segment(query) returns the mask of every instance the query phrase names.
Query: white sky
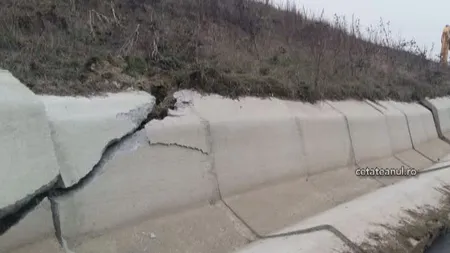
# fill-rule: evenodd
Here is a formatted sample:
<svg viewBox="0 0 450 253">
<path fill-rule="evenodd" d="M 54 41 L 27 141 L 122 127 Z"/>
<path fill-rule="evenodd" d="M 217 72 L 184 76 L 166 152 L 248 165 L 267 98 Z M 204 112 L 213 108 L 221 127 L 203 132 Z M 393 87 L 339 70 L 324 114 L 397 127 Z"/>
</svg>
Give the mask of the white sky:
<svg viewBox="0 0 450 253">
<path fill-rule="evenodd" d="M 450 24 L 450 13 L 447 8 L 448 6 L 448 1 L 438 0 L 375 0 L 288 0 L 292 3 L 295 3 L 298 9 L 303 7 L 307 10 L 319 15 L 324 9 L 324 17 L 328 19 L 332 19 L 334 14 L 346 16 L 347 20 L 351 22 L 352 14 L 359 19 L 361 26 L 365 27 L 371 25 L 376 26 L 382 17 L 384 21 L 390 21 L 390 28 L 394 36 L 400 35 L 404 39 L 414 39 L 420 45 L 430 48 L 434 42 L 433 56 L 439 54 L 440 50 L 440 38 L 442 30 L 446 24 Z M 285 4 L 287 0 L 272 0 L 274 4 Z"/>
</svg>

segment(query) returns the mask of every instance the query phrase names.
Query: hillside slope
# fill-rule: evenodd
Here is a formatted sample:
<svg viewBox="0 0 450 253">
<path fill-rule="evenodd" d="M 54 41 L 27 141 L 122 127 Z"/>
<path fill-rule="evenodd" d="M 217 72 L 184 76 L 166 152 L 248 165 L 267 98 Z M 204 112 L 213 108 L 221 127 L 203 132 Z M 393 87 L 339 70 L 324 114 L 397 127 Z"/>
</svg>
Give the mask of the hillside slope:
<svg viewBox="0 0 450 253">
<path fill-rule="evenodd" d="M 174 90 L 182 88 L 193 88 L 203 92 L 211 92 L 233 97 L 244 95 L 268 96 L 313 101 L 320 99 L 368 98 L 375 99 L 416 100 L 423 97 L 450 94 L 449 71 L 439 70 L 435 63 L 425 59 L 426 52 L 417 49 L 413 41 L 393 41 L 383 25 L 372 31 L 373 38 L 371 42 L 361 41 L 358 23 L 354 21 L 350 32 L 335 27 L 344 27 L 345 20 L 337 18 L 333 27 L 324 22 L 314 21 L 292 9 L 287 11 L 275 9 L 271 5 L 244 0 L 115 0 L 111 1 L 89 0 L 58 1 L 54 0 L 0 0 L 0 67 L 9 70 L 36 93 L 67 95 L 81 94 L 86 95 L 107 91 L 114 92 L 132 87 L 154 92 L 160 102 Z M 416 54 L 404 52 L 408 48 L 415 48 Z"/>
</svg>

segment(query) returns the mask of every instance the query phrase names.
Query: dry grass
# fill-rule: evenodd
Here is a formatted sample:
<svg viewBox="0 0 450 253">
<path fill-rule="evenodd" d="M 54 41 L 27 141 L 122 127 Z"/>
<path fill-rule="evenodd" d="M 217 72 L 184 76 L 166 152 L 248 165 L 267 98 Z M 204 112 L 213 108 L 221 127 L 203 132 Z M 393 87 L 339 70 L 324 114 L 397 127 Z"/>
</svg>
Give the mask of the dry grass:
<svg viewBox="0 0 450 253">
<path fill-rule="evenodd" d="M 157 93 L 161 102 L 173 91 L 182 88 L 192 88 L 202 92 L 211 92 L 232 97 L 247 95 L 269 96 L 314 102 L 319 99 L 343 99 L 347 98 L 390 99 L 405 101 L 450 94 L 449 71 L 439 69 L 437 64 L 427 60 L 427 50 L 422 50 L 412 41 L 393 40 L 388 28 L 382 23 L 375 29 L 369 30 L 370 40 L 362 40 L 358 21 L 347 22 L 338 16 L 332 24 L 303 15 L 293 7 L 286 10 L 279 10 L 268 4 L 244 0 L 128 0 L 124 1 L 76 0 L 65 1 L 47 0 L 0 0 L 1 5 L 0 14 L 0 67 L 9 70 L 36 93 L 67 95 L 79 94 L 88 95 L 100 92 L 114 92 L 132 87 Z M 412 49 L 413 53 L 406 53 L 405 49 Z"/>
<path fill-rule="evenodd" d="M 403 217 L 399 218 L 399 223 L 395 225 L 375 224 L 385 228 L 385 233 L 371 233 L 367 235 L 367 240 L 359 245 L 365 253 L 424 253 L 434 241 L 440 236 L 448 232 L 450 228 L 450 186 L 446 185 L 438 189 L 443 195 L 441 205 L 436 207 L 426 206 L 422 206 L 415 209 L 405 210 Z M 347 251 L 342 253 L 351 253 Z"/>
</svg>

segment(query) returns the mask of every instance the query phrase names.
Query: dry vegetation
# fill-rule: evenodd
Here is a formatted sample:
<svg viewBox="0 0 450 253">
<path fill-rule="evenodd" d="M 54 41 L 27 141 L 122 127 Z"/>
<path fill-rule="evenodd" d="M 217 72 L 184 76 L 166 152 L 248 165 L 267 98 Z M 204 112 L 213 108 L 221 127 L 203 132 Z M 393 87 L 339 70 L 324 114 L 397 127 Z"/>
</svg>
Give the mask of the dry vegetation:
<svg viewBox="0 0 450 253">
<path fill-rule="evenodd" d="M 427 60 L 427 50 L 421 50 L 413 41 L 393 40 L 388 28 L 382 23 L 375 29 L 370 30 L 370 40 L 361 40 L 361 30 L 356 20 L 349 23 L 337 16 L 335 22 L 329 23 L 309 17 L 293 8 L 279 10 L 268 4 L 244 0 L 69 0 L 64 1 L 48 0 L 1 0 L 0 17 L 0 67 L 9 70 L 35 92 L 61 95 L 76 94 L 87 95 L 100 92 L 114 92 L 132 87 L 152 92 L 160 102 L 173 91 L 182 88 L 192 88 L 202 92 L 211 92 L 232 97 L 245 95 L 270 96 L 299 100 L 312 101 L 323 98 L 332 99 L 356 98 L 383 99 L 389 98 L 403 101 L 416 100 L 424 97 L 450 94 L 449 75 L 447 71 L 439 70 L 436 63 Z M 407 54 L 406 49 L 414 51 Z"/>
</svg>

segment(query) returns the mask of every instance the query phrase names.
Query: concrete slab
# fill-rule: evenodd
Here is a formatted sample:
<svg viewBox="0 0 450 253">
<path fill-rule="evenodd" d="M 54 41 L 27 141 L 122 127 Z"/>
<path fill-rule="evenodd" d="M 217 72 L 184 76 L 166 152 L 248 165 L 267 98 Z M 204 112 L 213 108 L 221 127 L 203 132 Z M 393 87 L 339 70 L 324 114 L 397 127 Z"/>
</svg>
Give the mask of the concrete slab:
<svg viewBox="0 0 450 253">
<path fill-rule="evenodd" d="M 203 122 L 201 118 L 192 111 L 192 108 L 185 108 L 174 111 L 170 111 L 171 116 L 166 117 L 162 120 L 153 120 L 146 124 L 145 129 L 149 140 L 151 144 L 172 145 L 176 145 L 182 147 L 188 147 L 199 150 L 205 153 L 210 153 L 210 149 L 211 149 L 209 141 L 210 135 L 207 122 Z"/>
<path fill-rule="evenodd" d="M 0 159 L 1 163 L 0 170 L 0 218 L 15 209 L 18 202 L 24 201 L 28 198 L 32 198 L 37 191 L 50 184 L 59 175 L 59 168 L 55 154 L 48 121 L 44 106 L 38 98 L 24 85 L 7 71 L 0 71 L 0 117 L 2 118 L 0 126 Z"/>
<path fill-rule="evenodd" d="M 413 149 L 411 137 L 409 133 L 408 123 L 406 117 L 402 112 L 387 101 L 380 101 L 372 102 L 374 101 L 365 100 L 365 102 L 372 106 L 379 111 L 385 116 L 388 128 L 388 131 L 391 142 L 391 148 L 394 153 L 398 153 Z"/>
<path fill-rule="evenodd" d="M 149 94 L 144 92 L 127 92 L 116 94 L 108 94 L 102 97 L 72 97 L 40 96 L 41 100 L 44 102 L 52 130 L 52 135 L 56 148 L 56 152 L 61 169 L 61 175 L 66 187 L 69 187 L 77 183 L 81 178 L 85 177 L 100 160 L 105 149 L 110 143 L 121 138 L 136 129 L 147 117 L 153 108 L 155 102 L 155 98 Z"/>
<path fill-rule="evenodd" d="M 55 231 L 54 229 L 51 208 L 50 202 L 45 198 L 37 207 L 30 212 L 20 221 L 15 225 L 8 230 L 5 234 L 0 235 L 0 252 L 7 252 L 25 245 L 42 239 L 50 236 L 54 236 Z"/>
<path fill-rule="evenodd" d="M 427 106 L 429 106 L 432 111 L 434 118 L 437 120 L 438 124 L 437 123 L 438 134 L 440 130 L 440 132 L 445 135 L 450 133 L 450 97 L 446 96 L 448 97 L 442 97 L 431 99 L 426 99 L 425 102 Z"/>
<path fill-rule="evenodd" d="M 225 202 L 251 227 L 260 234 L 267 234 L 282 228 L 288 225 L 333 207 L 333 203 L 330 197 L 324 192 L 319 192 L 312 183 L 308 182 L 305 177 L 295 180 L 270 186 L 225 198 Z"/>
<path fill-rule="evenodd" d="M 235 252 L 238 253 L 280 253 L 278 252 L 287 253 L 330 253 L 347 252 L 343 250 L 350 250 L 338 237 L 327 231 L 321 231 L 308 234 L 299 235 L 288 237 L 284 237 L 265 240 L 257 241 Z"/>
<path fill-rule="evenodd" d="M 176 212 L 188 207 L 207 204 L 216 194 L 216 183 L 210 172 L 210 162 L 208 156 L 199 151 L 179 146 L 151 145 L 145 144 L 133 150 L 112 157 L 107 164 L 92 177 L 92 181 L 72 193 L 59 197 L 55 200 L 59 205 L 59 214 L 62 233 L 64 237 L 69 239 L 84 233 L 95 232 L 114 227 L 137 219 L 164 214 L 169 211 Z M 139 137 L 147 139 L 146 131 L 136 133 L 144 135 Z M 126 143 L 121 144 L 130 147 L 136 147 Z M 139 141 L 139 138 L 130 141 L 134 142 Z"/>
<path fill-rule="evenodd" d="M 369 192 L 382 186 L 381 184 L 373 180 L 356 177 L 354 168 L 343 168 L 313 175 L 307 178 L 302 178 L 263 188 L 243 194 L 236 195 L 225 199 L 229 206 L 256 231 L 261 234 L 267 234 L 290 224 L 294 223 L 328 209 L 339 204 Z"/>
<path fill-rule="evenodd" d="M 306 160 L 306 169 L 309 175 L 344 167 L 354 164 L 353 153 L 348 129 L 345 117 L 325 102 L 320 102 L 313 104 L 289 101 L 285 102 L 291 113 L 295 117 L 300 133 Z"/>
<path fill-rule="evenodd" d="M 443 183 L 435 177 L 450 178 L 450 170 L 441 170 L 406 180 L 390 186 L 378 189 L 378 190 L 348 202 L 301 222 L 303 227 L 309 227 L 321 224 L 329 224 L 334 226 L 350 239 L 357 243 L 367 239 L 365 236 L 367 231 L 384 231 L 384 229 L 375 225 L 377 223 L 392 224 L 396 223 L 401 212 L 409 208 L 413 209 L 419 206 L 429 205 L 434 206 L 438 205 L 442 196 L 434 187 L 440 187 Z M 302 228 L 298 224 L 279 231 L 284 232 L 292 231 Z M 351 226 L 347 223 L 351 220 Z"/>
<path fill-rule="evenodd" d="M 202 208 L 189 210 L 175 215 L 170 215 L 155 219 L 145 220 L 116 229 L 97 237 L 79 237 L 75 245 L 71 245 L 71 251 L 79 253 L 122 253 L 126 252 L 141 253 L 145 253 L 149 252 L 154 253 L 180 252 L 205 253 L 225 253 L 232 252 L 238 248 L 248 243 L 249 239 L 253 239 L 247 230 L 233 218 L 220 203 L 219 205 L 202 207 Z"/>
<path fill-rule="evenodd" d="M 50 238 L 44 239 L 34 243 L 26 245 L 22 247 L 8 251 L 4 252 L 7 253 L 71 253 L 69 252 L 65 252 L 60 246 L 58 241 L 53 237 L 54 238 Z"/>
<path fill-rule="evenodd" d="M 407 118 L 403 112 L 396 107 L 389 101 L 378 101 L 374 102 L 372 101 L 366 100 L 366 102 L 382 113 L 386 117 L 386 121 L 388 126 L 388 130 L 391 142 L 391 146 L 394 153 L 394 157 L 396 158 L 409 167 L 413 167 L 420 170 L 425 168 L 431 166 L 432 162 L 422 154 L 418 152 L 413 149 L 412 140 L 408 124 Z"/>
<path fill-rule="evenodd" d="M 428 158 L 435 162 L 439 162 L 442 159 L 448 154 L 450 153 L 450 145 L 447 143 L 439 139 L 434 139 L 432 140 L 421 144 L 415 149 L 419 152 L 423 154 Z"/>
<path fill-rule="evenodd" d="M 191 107 L 203 120 L 208 122 L 211 135 L 212 149 L 214 156 L 214 168 L 217 175 L 222 196 L 228 196 L 256 188 L 265 183 L 295 176 L 301 176 L 306 174 L 304 154 L 302 147 L 302 143 L 294 117 L 290 113 L 284 102 L 276 99 L 263 99 L 248 97 L 237 100 L 233 100 L 214 95 L 201 97 L 198 93 L 187 91 L 180 91 L 175 96 L 180 99 L 190 100 Z"/>
<path fill-rule="evenodd" d="M 391 141 L 386 120 L 383 114 L 365 102 L 350 100 L 348 101 L 327 102 L 334 108 L 344 114 L 347 119 L 352 143 L 355 156 L 356 163 L 359 163 L 379 159 L 393 155 L 393 150 L 391 146 Z"/>
<path fill-rule="evenodd" d="M 434 206 L 438 205 L 442 196 L 434 187 L 440 187 L 442 181 L 437 178 L 445 178 L 448 182 L 450 179 L 450 170 L 440 170 L 442 171 L 431 172 L 416 178 L 409 179 L 387 187 L 381 188 L 376 191 L 363 196 L 307 219 L 297 224 L 273 233 L 276 234 L 295 231 L 319 225 L 326 224 L 333 226 L 346 236 L 351 241 L 358 243 L 368 240 L 366 236 L 368 232 L 385 231 L 382 227 L 375 225 L 379 223 L 393 225 L 398 222 L 403 210 L 410 209 L 414 209 L 418 206 L 423 206 L 427 205 Z M 264 253 L 280 252 L 280 248 L 284 252 L 319 252 L 323 253 L 340 252 L 344 246 L 337 241 L 335 237 L 323 232 L 315 232 L 305 235 L 294 236 L 254 243 L 236 252 L 241 253 L 259 252 Z M 319 243 L 310 242 L 313 239 L 306 240 L 307 237 L 313 237 L 314 241 Z"/>
<path fill-rule="evenodd" d="M 395 154 L 395 157 L 405 164 L 420 171 L 431 166 L 433 163 L 433 161 L 427 158 L 421 154 L 414 150 L 408 150 Z"/>
<path fill-rule="evenodd" d="M 414 149 L 436 162 L 441 158 L 450 152 L 450 146 L 441 140 L 438 139 L 438 135 L 431 111 L 430 111 L 421 105 L 416 103 L 408 103 L 389 101 L 388 103 L 403 112 L 407 118 L 412 141 Z"/>
<path fill-rule="evenodd" d="M 358 168 L 363 169 L 368 169 L 372 170 L 377 168 L 380 169 L 386 170 L 387 169 L 401 170 L 402 168 L 406 169 L 410 169 L 410 167 L 402 162 L 396 158 L 392 156 L 372 161 L 358 164 Z M 388 185 L 396 183 L 406 178 L 404 177 L 386 176 L 378 176 L 373 177 L 368 177 L 379 182 L 385 186 Z"/>
<path fill-rule="evenodd" d="M 356 169 L 353 165 L 352 167 L 342 168 L 324 173 L 318 174 L 308 178 L 308 181 L 312 183 L 320 192 L 324 192 L 333 201 L 334 205 L 338 205 L 368 193 L 384 186 L 378 181 L 365 177 L 358 177 L 355 171 Z"/>
</svg>

